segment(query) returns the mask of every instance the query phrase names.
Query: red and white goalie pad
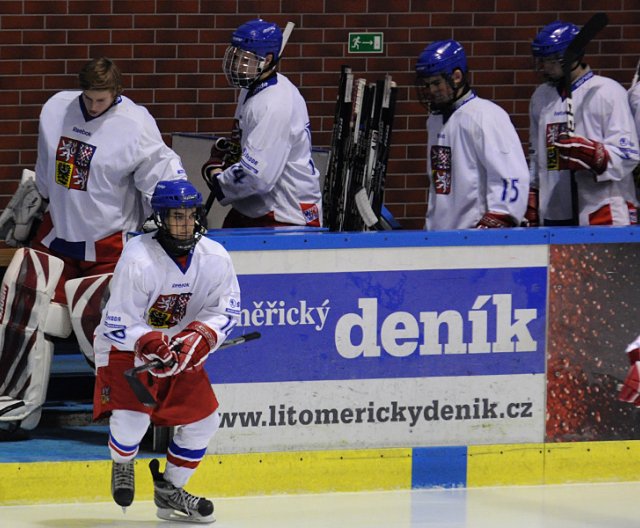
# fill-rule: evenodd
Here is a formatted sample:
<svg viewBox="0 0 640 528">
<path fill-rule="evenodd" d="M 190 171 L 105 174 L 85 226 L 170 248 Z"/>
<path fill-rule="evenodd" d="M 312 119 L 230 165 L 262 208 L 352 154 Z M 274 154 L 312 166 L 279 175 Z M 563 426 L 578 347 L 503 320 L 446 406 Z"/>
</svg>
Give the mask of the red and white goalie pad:
<svg viewBox="0 0 640 528">
<path fill-rule="evenodd" d="M 32 429 L 37 425 L 42 405 L 45 401 L 53 352 L 53 344 L 45 338 L 44 329 L 50 303 L 64 267 L 63 261 L 45 253 L 26 248 L 17 250 L 5 273 L 0 288 L 0 422 L 17 422 L 24 429 Z"/>
<path fill-rule="evenodd" d="M 113 274 L 109 273 L 68 280 L 65 284 L 65 291 L 71 319 L 71 324 L 81 351 L 91 367 L 95 368 L 95 355 L 93 347 L 94 332 L 100 322 L 102 311 L 109 297 L 109 284 Z"/>
</svg>

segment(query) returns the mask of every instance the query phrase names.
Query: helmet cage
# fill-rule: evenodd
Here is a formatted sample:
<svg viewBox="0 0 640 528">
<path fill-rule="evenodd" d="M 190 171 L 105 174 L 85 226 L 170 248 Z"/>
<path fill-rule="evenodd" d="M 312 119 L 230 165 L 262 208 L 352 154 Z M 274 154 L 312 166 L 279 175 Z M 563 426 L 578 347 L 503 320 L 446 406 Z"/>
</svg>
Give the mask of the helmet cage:
<svg viewBox="0 0 640 528">
<path fill-rule="evenodd" d="M 453 103 L 464 94 L 456 95 L 459 88 L 467 86 L 466 73 L 462 71 L 462 80 L 457 86 L 453 80 L 452 75 L 444 73 L 435 74 L 427 77 L 434 77 L 438 76 L 451 87 L 452 93 L 451 98 L 447 102 L 439 104 L 433 104 L 430 86 L 431 82 L 428 82 L 425 76 L 418 74 L 415 80 L 415 84 L 418 100 L 429 113 L 441 113 L 453 104 Z"/>
<path fill-rule="evenodd" d="M 156 237 L 168 254 L 175 257 L 185 255 L 191 251 L 206 232 L 207 228 L 207 221 L 203 206 L 196 207 L 194 228 L 192 236 L 188 238 L 178 238 L 172 235 L 170 228 L 167 222 L 167 217 L 170 211 L 178 208 L 174 207 L 163 209 L 154 210 L 153 218 L 158 228 L 158 232 Z M 180 207 L 183 208 L 191 208 L 191 206 Z"/>
<path fill-rule="evenodd" d="M 207 227 L 206 214 L 202 205 L 202 194 L 187 180 L 171 180 L 169 181 L 162 181 L 157 184 L 151 200 L 154 221 L 158 227 L 156 238 L 170 256 L 180 256 L 189 253 L 206 231 Z M 169 212 L 175 209 L 191 209 L 195 207 L 195 221 L 193 231 L 193 235 L 187 238 L 179 238 L 172 235 L 167 219 Z"/>
<path fill-rule="evenodd" d="M 244 50 L 235 46 L 229 46 L 226 51 L 223 61 L 223 70 L 230 85 L 241 88 L 248 88 L 265 72 L 266 59 L 250 51 Z"/>
</svg>

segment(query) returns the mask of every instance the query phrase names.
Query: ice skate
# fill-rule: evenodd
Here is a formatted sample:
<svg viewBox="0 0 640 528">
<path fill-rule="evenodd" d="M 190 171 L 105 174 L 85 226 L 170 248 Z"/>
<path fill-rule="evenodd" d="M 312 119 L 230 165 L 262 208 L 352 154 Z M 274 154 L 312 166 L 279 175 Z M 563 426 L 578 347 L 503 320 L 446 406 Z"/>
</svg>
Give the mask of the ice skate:
<svg viewBox="0 0 640 528">
<path fill-rule="evenodd" d="M 114 501 L 123 508 L 124 513 L 127 507 L 133 503 L 135 487 L 134 486 L 134 460 L 122 463 L 112 461 L 112 470 L 111 491 Z"/>
<path fill-rule="evenodd" d="M 159 460 L 153 459 L 149 465 L 153 477 L 154 485 L 154 502 L 157 507 L 157 515 L 160 519 L 174 521 L 178 521 L 194 523 L 212 523 L 216 520 L 213 515 L 214 507 L 212 502 L 205 498 L 191 495 L 182 488 L 178 488 L 164 480 L 163 474 L 159 470 Z"/>
</svg>

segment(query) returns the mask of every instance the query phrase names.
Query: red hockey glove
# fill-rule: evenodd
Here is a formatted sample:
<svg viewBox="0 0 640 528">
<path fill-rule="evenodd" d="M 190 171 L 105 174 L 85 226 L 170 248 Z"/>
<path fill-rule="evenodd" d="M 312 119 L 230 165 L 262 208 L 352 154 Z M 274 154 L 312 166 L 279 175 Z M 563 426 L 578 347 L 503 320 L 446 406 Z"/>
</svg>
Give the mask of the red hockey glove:
<svg viewBox="0 0 640 528">
<path fill-rule="evenodd" d="M 203 323 L 195 321 L 188 325 L 185 329 L 177 334 L 171 341 L 171 345 L 178 353 L 178 364 L 176 374 L 196 367 L 203 363 L 211 350 L 214 348 L 217 342 L 217 335 L 215 331 Z"/>
<path fill-rule="evenodd" d="M 528 227 L 537 227 L 540 225 L 539 216 L 539 189 L 531 188 L 529 192 L 528 197 L 527 208 L 525 214 L 525 221 L 524 225 Z"/>
<path fill-rule="evenodd" d="M 487 211 L 478 223 L 476 228 L 494 228 L 513 227 L 516 225 L 513 219 L 510 215 L 502 213 L 498 213 Z"/>
<path fill-rule="evenodd" d="M 633 365 L 640 360 L 640 342 L 639 344 L 640 337 L 626 349 L 626 353 L 631 365 Z"/>
<path fill-rule="evenodd" d="M 159 331 L 152 331 L 145 334 L 138 339 L 135 344 L 134 351 L 136 356 L 146 363 L 159 360 L 163 363 L 162 367 L 150 370 L 151 374 L 157 377 L 167 377 L 173 375 L 178 367 L 177 358 L 177 354 L 171 349 L 168 336 Z"/>
<path fill-rule="evenodd" d="M 607 168 L 609 160 L 609 154 L 605 147 L 602 143 L 580 136 L 569 136 L 563 133 L 554 144 L 558 149 L 559 156 L 561 160 L 561 167 L 570 170 L 591 170 L 600 176 Z"/>
<path fill-rule="evenodd" d="M 216 175 L 223 171 L 230 166 L 238 162 L 241 156 L 241 148 L 239 142 L 223 137 L 219 137 L 214 143 L 211 148 L 210 159 L 202 166 L 201 171 L 202 176 L 205 181 L 214 194 L 219 190 Z"/>
<path fill-rule="evenodd" d="M 636 407 L 640 407 L 640 362 L 636 362 L 630 367 L 623 385 L 619 392 L 618 399 L 627 402 L 634 404 Z"/>
</svg>

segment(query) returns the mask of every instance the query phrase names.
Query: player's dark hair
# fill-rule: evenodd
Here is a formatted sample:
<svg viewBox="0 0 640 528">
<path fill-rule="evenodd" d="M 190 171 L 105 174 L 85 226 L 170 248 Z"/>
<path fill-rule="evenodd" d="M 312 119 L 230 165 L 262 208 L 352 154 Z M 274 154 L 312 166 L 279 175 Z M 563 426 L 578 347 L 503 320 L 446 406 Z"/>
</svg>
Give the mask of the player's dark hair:
<svg viewBox="0 0 640 528">
<path fill-rule="evenodd" d="M 118 96 L 123 92 L 122 76 L 121 72 L 117 65 L 111 60 L 105 57 L 101 57 L 92 60 L 85 64 L 79 73 L 79 83 L 82 90 L 108 90 Z"/>
</svg>

